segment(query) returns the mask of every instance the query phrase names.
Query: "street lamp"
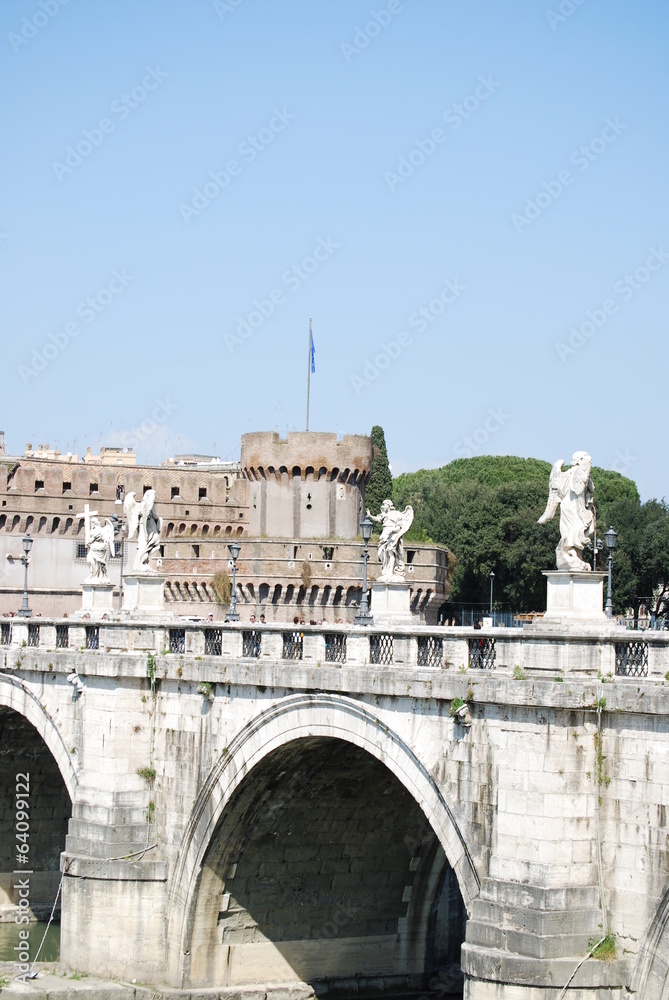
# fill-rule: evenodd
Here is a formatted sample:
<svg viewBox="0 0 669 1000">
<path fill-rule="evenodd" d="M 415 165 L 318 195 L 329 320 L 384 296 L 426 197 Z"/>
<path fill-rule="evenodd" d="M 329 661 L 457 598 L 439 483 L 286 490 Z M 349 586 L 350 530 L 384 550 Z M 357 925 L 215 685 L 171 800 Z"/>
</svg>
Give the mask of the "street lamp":
<svg viewBox="0 0 669 1000">
<path fill-rule="evenodd" d="M 616 545 L 617 539 L 617 533 L 611 525 L 605 535 L 606 544 L 609 550 L 608 561 L 608 574 L 607 597 L 605 607 L 605 613 L 608 618 L 613 618 L 612 587 L 612 577 L 613 551 Z"/>
<path fill-rule="evenodd" d="M 25 570 L 24 579 L 24 589 L 21 607 L 18 612 L 18 615 L 24 617 L 32 617 L 32 612 L 28 603 L 28 565 L 30 561 L 30 552 L 33 544 L 33 540 L 27 532 L 25 536 L 22 540 L 24 555 L 20 558 Z"/>
<path fill-rule="evenodd" d="M 237 611 L 236 584 L 236 564 L 241 548 L 238 543 L 234 542 L 228 545 L 231 554 L 233 563 L 232 568 L 232 581 L 231 594 L 227 619 L 230 621 L 239 621 L 240 617 Z"/>
<path fill-rule="evenodd" d="M 490 604 L 489 615 L 491 619 L 493 615 L 493 587 L 495 575 L 494 571 L 491 570 L 489 574 L 490 586 Z"/>
<path fill-rule="evenodd" d="M 359 614 L 355 616 L 354 623 L 360 625 L 373 625 L 373 617 L 370 613 L 367 592 L 367 565 L 369 557 L 368 548 L 373 529 L 373 524 L 369 514 L 366 514 L 360 525 L 361 534 L 364 542 L 363 563 L 363 587 Z"/>
</svg>

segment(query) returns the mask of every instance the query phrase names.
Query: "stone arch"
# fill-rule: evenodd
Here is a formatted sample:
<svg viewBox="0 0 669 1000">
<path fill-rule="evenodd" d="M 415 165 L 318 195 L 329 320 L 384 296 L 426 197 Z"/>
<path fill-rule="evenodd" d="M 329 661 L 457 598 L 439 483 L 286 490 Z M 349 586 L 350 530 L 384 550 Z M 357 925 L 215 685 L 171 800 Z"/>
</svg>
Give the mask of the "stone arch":
<svg viewBox="0 0 669 1000">
<path fill-rule="evenodd" d="M 289 745 L 317 738 L 340 741 L 363 750 L 385 766 L 417 806 L 430 831 L 436 838 L 453 873 L 468 914 L 480 888 L 480 879 L 462 832 L 445 797 L 428 770 L 401 736 L 392 731 L 368 708 L 345 696 L 321 693 L 304 694 L 285 697 L 255 717 L 232 739 L 206 779 L 195 802 L 181 842 L 168 896 L 167 935 L 171 982 L 183 984 L 189 981 L 191 942 L 205 856 L 235 792 L 254 769 L 276 751 Z"/>
<path fill-rule="evenodd" d="M 643 941 L 633 972 L 630 988 L 645 1000 L 669 1000 L 669 888 L 667 888 L 654 915 Z"/>
<path fill-rule="evenodd" d="M 11 709 L 26 719 L 35 729 L 46 745 L 55 760 L 70 798 L 74 802 L 78 778 L 67 744 L 60 730 L 42 707 L 38 699 L 28 687 L 17 677 L 11 677 L 1 672 L 0 677 L 0 707 Z"/>
</svg>

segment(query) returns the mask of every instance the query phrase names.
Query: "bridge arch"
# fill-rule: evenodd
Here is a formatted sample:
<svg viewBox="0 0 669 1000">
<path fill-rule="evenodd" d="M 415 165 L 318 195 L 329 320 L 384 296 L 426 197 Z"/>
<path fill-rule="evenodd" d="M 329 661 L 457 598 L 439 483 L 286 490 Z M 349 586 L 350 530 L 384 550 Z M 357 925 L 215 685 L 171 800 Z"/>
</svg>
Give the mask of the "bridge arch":
<svg viewBox="0 0 669 1000">
<path fill-rule="evenodd" d="M 78 779 L 77 772 L 63 735 L 54 722 L 42 707 L 38 698 L 19 678 L 0 671 L 0 708 L 8 708 L 22 716 L 33 726 L 48 748 L 55 760 L 70 798 L 74 802 Z"/>
<path fill-rule="evenodd" d="M 222 893 L 211 871 L 237 865 L 227 846 L 237 840 L 246 820 L 240 820 L 239 804 L 254 778 L 265 774 L 266 788 L 274 789 L 286 773 L 293 773 L 297 760 L 325 759 L 330 750 L 346 754 L 346 749 L 374 765 L 376 785 L 382 773 L 397 786 L 404 798 L 403 812 L 413 811 L 413 831 L 423 828 L 424 834 L 404 836 L 405 849 L 413 839 L 418 854 L 431 852 L 431 860 L 420 859 L 422 886 L 443 885 L 443 869 L 446 865 L 452 877 L 454 890 L 468 912 L 481 884 L 467 845 L 449 806 L 432 777 L 408 744 L 396 733 L 392 732 L 372 710 L 342 695 L 306 693 L 285 697 L 255 717 L 235 737 L 210 773 L 197 798 L 179 850 L 168 900 L 168 941 L 171 981 L 191 986 L 221 985 L 208 979 L 220 977 L 221 971 L 203 962 L 202 929 L 207 920 L 215 927 L 217 915 L 211 909 Z M 409 903 L 406 919 L 427 922 L 425 897 Z M 207 894 L 209 912 L 203 916 L 203 894 Z M 292 763 L 287 750 L 298 755 Z M 223 828 L 226 836 L 216 834 Z M 441 859 L 441 871 L 436 853 Z"/>
</svg>

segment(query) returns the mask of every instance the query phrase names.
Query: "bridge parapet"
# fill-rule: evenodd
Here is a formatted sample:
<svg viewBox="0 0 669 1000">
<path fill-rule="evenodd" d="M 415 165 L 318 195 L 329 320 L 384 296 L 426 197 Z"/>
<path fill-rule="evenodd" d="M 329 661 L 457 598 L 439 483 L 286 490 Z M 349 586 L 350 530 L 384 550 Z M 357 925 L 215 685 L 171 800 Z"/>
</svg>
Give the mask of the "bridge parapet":
<svg viewBox="0 0 669 1000">
<path fill-rule="evenodd" d="M 662 681 L 669 670 L 669 632 L 637 632 L 614 626 L 568 630 L 521 628 L 481 628 L 420 626 L 389 628 L 335 625 L 216 623 L 188 620 L 147 621 L 47 619 L 0 619 L 0 648 L 74 649 L 112 653 L 173 654 L 216 657 L 222 660 L 299 661 L 309 664 L 370 665 L 392 668 L 432 667 L 447 670 L 481 669 L 516 672 L 531 677 L 571 674 L 606 677 L 647 677 Z"/>
</svg>

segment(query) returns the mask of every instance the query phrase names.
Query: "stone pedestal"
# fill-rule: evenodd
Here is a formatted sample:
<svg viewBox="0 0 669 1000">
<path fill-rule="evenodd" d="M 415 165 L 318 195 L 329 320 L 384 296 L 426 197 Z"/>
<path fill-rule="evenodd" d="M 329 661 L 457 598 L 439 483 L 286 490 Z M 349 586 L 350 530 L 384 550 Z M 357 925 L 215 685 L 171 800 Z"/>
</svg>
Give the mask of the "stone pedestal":
<svg viewBox="0 0 669 1000">
<path fill-rule="evenodd" d="M 375 625 L 390 626 L 413 625 L 420 623 L 420 616 L 412 614 L 410 607 L 410 588 L 408 584 L 397 582 L 395 583 L 374 583 L 371 588 L 371 606 L 370 611 L 373 616 Z"/>
<path fill-rule="evenodd" d="M 132 573 L 124 577 L 123 584 L 123 599 L 122 612 L 138 616 L 152 616 L 165 614 L 164 590 L 164 577 L 155 573 L 155 575 Z"/>
<path fill-rule="evenodd" d="M 82 603 L 81 612 L 94 612 L 107 613 L 114 610 L 113 594 L 114 588 L 113 582 L 108 580 L 100 581 L 94 581 L 85 581 L 82 585 Z"/>
<path fill-rule="evenodd" d="M 601 572 L 555 571 L 543 572 L 547 580 L 547 609 L 542 621 L 551 625 L 590 624 L 606 624 L 608 620 L 603 609 L 603 582 L 608 574 Z"/>
</svg>

